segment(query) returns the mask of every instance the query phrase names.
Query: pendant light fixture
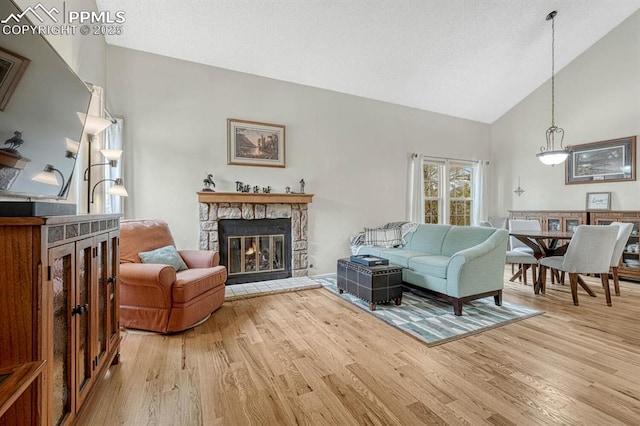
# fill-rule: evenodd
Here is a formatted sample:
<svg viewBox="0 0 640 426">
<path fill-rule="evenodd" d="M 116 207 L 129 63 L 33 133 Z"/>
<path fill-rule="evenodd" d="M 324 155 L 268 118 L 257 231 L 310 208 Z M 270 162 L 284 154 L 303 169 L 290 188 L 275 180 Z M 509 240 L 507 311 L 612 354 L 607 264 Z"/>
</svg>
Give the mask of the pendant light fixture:
<svg viewBox="0 0 640 426">
<path fill-rule="evenodd" d="M 569 155 L 569 151 L 563 147 L 564 130 L 555 125 L 555 38 L 555 18 L 558 11 L 552 11 L 546 16 L 546 20 L 552 22 L 552 53 L 551 94 L 551 125 L 546 131 L 546 147 L 542 146 L 540 149 L 541 152 L 536 155 L 543 164 L 552 166 L 563 163 Z M 555 139 L 557 135 L 559 138 L 559 150 L 555 149 Z"/>
</svg>

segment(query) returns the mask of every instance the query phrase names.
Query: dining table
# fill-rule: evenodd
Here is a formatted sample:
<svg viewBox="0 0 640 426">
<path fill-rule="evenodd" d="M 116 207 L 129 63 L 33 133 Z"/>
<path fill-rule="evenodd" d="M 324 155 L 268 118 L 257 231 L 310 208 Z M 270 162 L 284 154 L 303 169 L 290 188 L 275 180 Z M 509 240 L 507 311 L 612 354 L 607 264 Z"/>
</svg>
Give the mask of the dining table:
<svg viewBox="0 0 640 426">
<path fill-rule="evenodd" d="M 574 232 L 534 230 L 512 230 L 510 234 L 533 250 L 534 256 L 538 259 L 542 257 L 557 256 L 563 256 L 569 244 L 560 244 L 560 241 L 566 240 L 570 240 Z"/>
<path fill-rule="evenodd" d="M 569 241 L 573 236 L 573 232 L 546 230 L 512 230 L 509 235 L 516 238 L 533 250 L 533 255 L 538 259 L 551 256 L 563 256 L 568 248 L 568 244 L 562 244 L 563 241 Z M 545 286 L 543 285 L 546 275 L 542 273 L 542 266 L 539 267 L 537 278 L 534 284 L 534 294 L 545 293 Z M 578 278 L 578 284 L 592 297 L 596 297 L 595 293 L 584 281 L 579 275 Z M 559 283 L 563 281 L 557 271 L 552 271 L 552 278 L 554 275 Z"/>
</svg>

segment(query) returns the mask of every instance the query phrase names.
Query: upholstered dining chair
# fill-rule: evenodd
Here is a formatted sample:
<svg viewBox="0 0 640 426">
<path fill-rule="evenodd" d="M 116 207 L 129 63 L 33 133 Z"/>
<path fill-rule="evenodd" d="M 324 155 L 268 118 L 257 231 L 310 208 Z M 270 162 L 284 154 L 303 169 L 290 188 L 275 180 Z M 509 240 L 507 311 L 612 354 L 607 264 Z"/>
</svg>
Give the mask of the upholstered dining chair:
<svg viewBox="0 0 640 426">
<path fill-rule="evenodd" d="M 607 306 L 611 306 L 611 298 L 608 277 L 609 270 L 618 232 L 617 228 L 613 226 L 579 225 L 570 241 L 564 256 L 543 257 L 539 261 L 541 267 L 540 276 L 543 294 L 545 293 L 546 269 L 551 268 L 568 273 L 574 305 L 578 305 L 577 287 L 579 282 L 578 275 L 587 273 L 600 274 L 605 294 Z M 596 296 L 582 281 L 581 284 L 590 295 Z"/>
<path fill-rule="evenodd" d="M 633 223 L 617 222 L 612 222 L 610 226 L 618 226 L 618 233 L 611 260 L 610 267 L 614 282 L 615 295 L 620 296 L 618 271 L 618 267 L 620 263 L 622 255 L 632 231 L 633 231 Z"/>
<path fill-rule="evenodd" d="M 534 283 L 536 280 L 536 268 L 538 264 L 538 260 L 534 255 L 534 251 L 524 243 L 515 237 L 509 236 L 510 249 L 506 254 L 506 264 L 518 265 L 518 271 L 509 279 L 512 283 L 515 279 L 519 279 L 523 280 L 525 285 L 527 284 L 527 270 L 531 267 Z M 509 231 L 541 231 L 541 225 L 538 220 L 529 220 L 513 219 L 508 222 Z"/>
</svg>

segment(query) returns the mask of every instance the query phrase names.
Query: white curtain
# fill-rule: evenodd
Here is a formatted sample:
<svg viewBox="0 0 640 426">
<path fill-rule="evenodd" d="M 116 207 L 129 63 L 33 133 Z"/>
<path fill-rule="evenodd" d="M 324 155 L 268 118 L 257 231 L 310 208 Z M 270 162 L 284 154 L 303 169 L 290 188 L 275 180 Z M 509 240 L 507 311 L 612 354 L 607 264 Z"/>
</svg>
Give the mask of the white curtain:
<svg viewBox="0 0 640 426">
<path fill-rule="evenodd" d="M 424 179 L 423 162 L 424 156 L 420 154 L 411 154 L 410 159 L 409 157 L 408 192 L 407 219 L 410 221 L 420 223 L 424 223 Z"/>
<path fill-rule="evenodd" d="M 123 150 L 122 138 L 123 124 L 123 119 L 119 118 L 113 119 L 111 116 L 106 118 L 111 119 L 116 122 L 105 130 L 105 149 Z M 109 182 L 103 187 L 104 205 L 104 213 L 123 213 L 123 200 L 122 196 L 110 195 L 105 192 L 115 183 Z M 123 178 L 123 156 L 121 156 L 116 167 L 105 167 L 105 174 L 104 179 L 112 179 Z"/>
<path fill-rule="evenodd" d="M 472 190 L 473 192 L 472 221 L 472 225 L 478 226 L 480 222 L 488 220 L 488 215 L 486 199 L 487 194 L 486 187 L 486 161 L 478 161 L 473 167 L 473 174 L 472 178 L 473 186 Z"/>
</svg>

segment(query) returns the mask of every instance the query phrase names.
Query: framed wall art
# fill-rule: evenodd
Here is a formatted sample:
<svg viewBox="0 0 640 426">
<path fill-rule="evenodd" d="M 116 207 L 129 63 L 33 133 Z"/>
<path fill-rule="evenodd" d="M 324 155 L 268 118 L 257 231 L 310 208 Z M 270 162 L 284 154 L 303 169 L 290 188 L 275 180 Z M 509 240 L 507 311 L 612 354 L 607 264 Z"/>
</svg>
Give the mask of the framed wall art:
<svg viewBox="0 0 640 426">
<path fill-rule="evenodd" d="M 565 184 L 576 184 L 623 181 L 636 181 L 636 135 L 624 138 L 571 146 L 569 156 L 565 164 Z"/>
<path fill-rule="evenodd" d="M 15 53 L 0 47 L 0 111 L 4 111 L 4 110 L 20 79 L 24 73 L 30 61 L 30 60 Z"/>
<path fill-rule="evenodd" d="M 591 192 L 587 193 L 586 200 L 586 211 L 594 211 L 611 210 L 611 192 Z"/>
<path fill-rule="evenodd" d="M 285 168 L 285 126 L 277 124 L 257 122 L 234 119 L 228 119 L 228 164 L 233 165 L 241 165 L 275 167 Z"/>
</svg>

